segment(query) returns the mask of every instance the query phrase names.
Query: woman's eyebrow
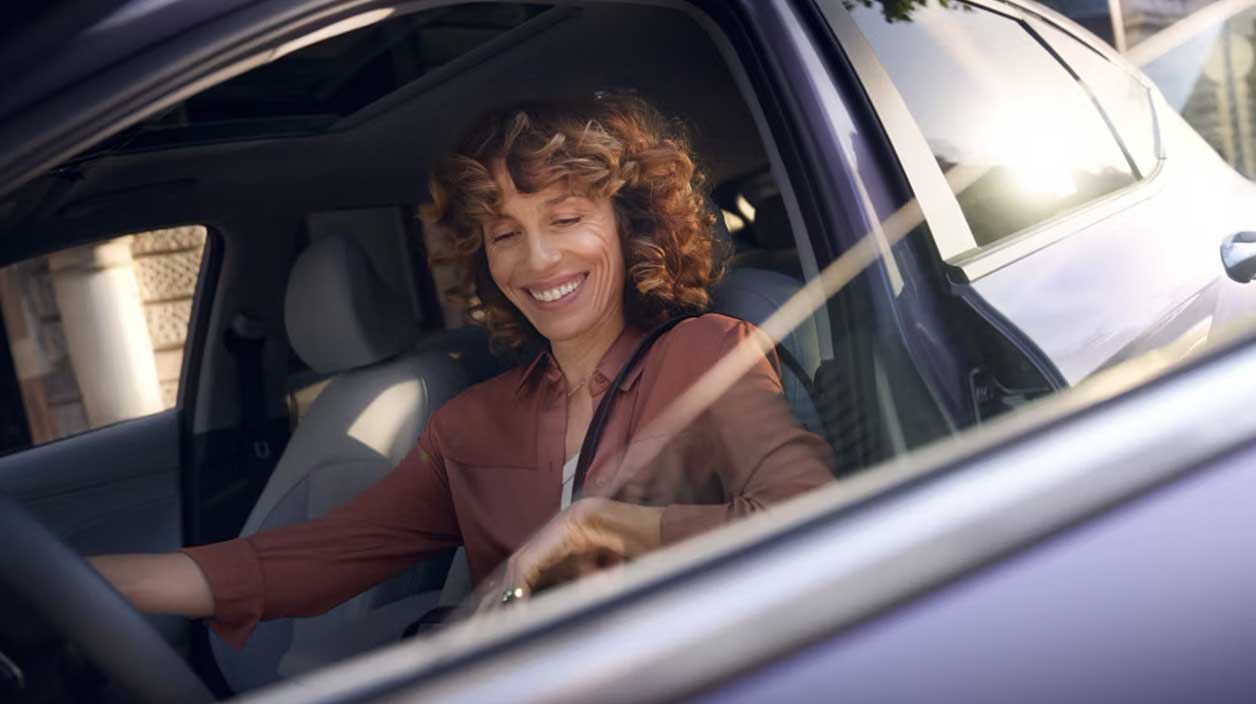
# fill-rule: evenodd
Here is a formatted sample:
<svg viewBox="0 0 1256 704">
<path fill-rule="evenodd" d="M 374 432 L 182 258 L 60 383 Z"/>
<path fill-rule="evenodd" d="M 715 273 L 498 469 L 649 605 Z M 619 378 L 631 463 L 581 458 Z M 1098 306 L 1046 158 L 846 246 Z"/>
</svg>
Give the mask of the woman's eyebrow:
<svg viewBox="0 0 1256 704">
<path fill-rule="evenodd" d="M 564 193 L 544 201 L 546 206 L 553 206 L 570 199 L 579 197 L 571 193 Z"/>
</svg>

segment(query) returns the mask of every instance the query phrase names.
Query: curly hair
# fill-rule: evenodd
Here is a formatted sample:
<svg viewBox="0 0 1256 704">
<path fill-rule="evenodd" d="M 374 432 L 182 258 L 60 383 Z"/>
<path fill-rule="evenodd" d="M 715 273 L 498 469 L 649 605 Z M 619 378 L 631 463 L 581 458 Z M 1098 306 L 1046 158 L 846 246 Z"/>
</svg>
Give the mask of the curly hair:
<svg viewBox="0 0 1256 704">
<path fill-rule="evenodd" d="M 494 164 L 502 163 L 520 192 L 535 193 L 559 182 L 577 196 L 610 198 L 626 261 L 624 313 L 629 324 L 648 329 L 681 312 L 706 310 L 710 303 L 710 288 L 721 278 L 728 245 L 715 237 L 714 218 L 701 191 L 705 175 L 697 168 L 683 124 L 666 119 L 644 100 L 629 96 L 610 96 L 581 102 L 524 104 L 489 113 L 474 125 L 455 152 L 438 164 L 430 179 L 431 202 L 421 206 L 420 216 L 444 246 L 430 256 L 434 264 L 453 264 L 459 271 L 459 283 L 446 292 L 451 300 L 466 306 L 468 321 L 488 327 L 493 343 L 517 350 L 541 336 L 490 279 L 481 225 L 501 211 L 502 193 L 492 175 Z"/>
</svg>

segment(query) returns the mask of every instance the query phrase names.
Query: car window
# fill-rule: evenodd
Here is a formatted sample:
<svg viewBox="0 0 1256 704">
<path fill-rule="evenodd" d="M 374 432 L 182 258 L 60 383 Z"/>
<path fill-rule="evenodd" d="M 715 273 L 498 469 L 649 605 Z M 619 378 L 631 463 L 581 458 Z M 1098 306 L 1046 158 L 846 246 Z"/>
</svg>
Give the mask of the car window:
<svg viewBox="0 0 1256 704">
<path fill-rule="evenodd" d="M 956 3 L 945 6 L 929 5 L 913 9 L 910 19 L 894 21 L 880 10 L 856 5 L 850 12 L 891 77 L 944 173 L 960 168 L 980 175 L 964 180 L 956 196 L 979 247 L 989 245 L 1029 227 L 1133 183 L 1136 175 L 1086 92 L 1019 21 L 973 5 Z"/>
<path fill-rule="evenodd" d="M 3 452 L 41 444 L 95 428 L 172 408 L 176 404 L 191 311 L 207 239 L 205 227 L 189 226 L 126 235 L 33 258 L 0 269 L 0 304 L 3 308 L 5 351 L 12 363 L 4 382 Z"/>
<path fill-rule="evenodd" d="M 1157 128 L 1149 90 L 1125 69 L 1117 66 L 1094 50 L 1084 45 L 1073 37 L 1046 23 L 1038 22 L 1033 26 L 1050 44 L 1093 94 L 1116 130 L 1123 145 L 1138 168 L 1140 176 L 1145 177 L 1154 171 L 1159 158 L 1157 150 Z"/>
</svg>

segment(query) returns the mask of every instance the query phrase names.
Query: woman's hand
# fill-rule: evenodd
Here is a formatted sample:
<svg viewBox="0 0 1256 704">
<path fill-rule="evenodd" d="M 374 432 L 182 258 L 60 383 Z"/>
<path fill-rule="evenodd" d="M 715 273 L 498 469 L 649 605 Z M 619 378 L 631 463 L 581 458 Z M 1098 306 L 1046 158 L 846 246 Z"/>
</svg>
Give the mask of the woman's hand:
<svg viewBox="0 0 1256 704">
<path fill-rule="evenodd" d="M 542 589 L 560 584 L 637 557 L 659 546 L 662 509 L 637 505 L 601 498 L 586 498 L 578 501 L 552 519 L 508 560 L 500 579 L 490 581 L 477 606 L 477 613 L 500 607 L 507 589 L 518 598 L 525 598 Z"/>
</svg>

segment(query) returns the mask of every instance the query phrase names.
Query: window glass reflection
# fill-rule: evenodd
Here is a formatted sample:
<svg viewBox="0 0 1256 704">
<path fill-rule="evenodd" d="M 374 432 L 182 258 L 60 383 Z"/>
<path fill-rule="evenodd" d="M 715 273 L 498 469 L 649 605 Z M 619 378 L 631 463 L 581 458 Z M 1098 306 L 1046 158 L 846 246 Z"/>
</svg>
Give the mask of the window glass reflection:
<svg viewBox="0 0 1256 704">
<path fill-rule="evenodd" d="M 1117 66 L 1065 33 L 1045 23 L 1037 23 L 1035 27 L 1090 89 L 1111 120 L 1131 157 L 1144 177 L 1154 170 L 1157 162 L 1156 147 L 1156 130 L 1149 93 L 1146 87 L 1125 70 Z"/>
<path fill-rule="evenodd" d="M 984 246 L 1134 182 L 1135 178 L 1128 161 L 1085 91 L 1021 24 L 1009 18 L 966 4 L 918 6 L 904 21 L 888 21 L 882 12 L 860 6 L 850 10 L 893 80 L 944 171 L 971 170 L 977 177 L 952 180 L 969 183 L 956 194 L 978 244 Z"/>
</svg>

